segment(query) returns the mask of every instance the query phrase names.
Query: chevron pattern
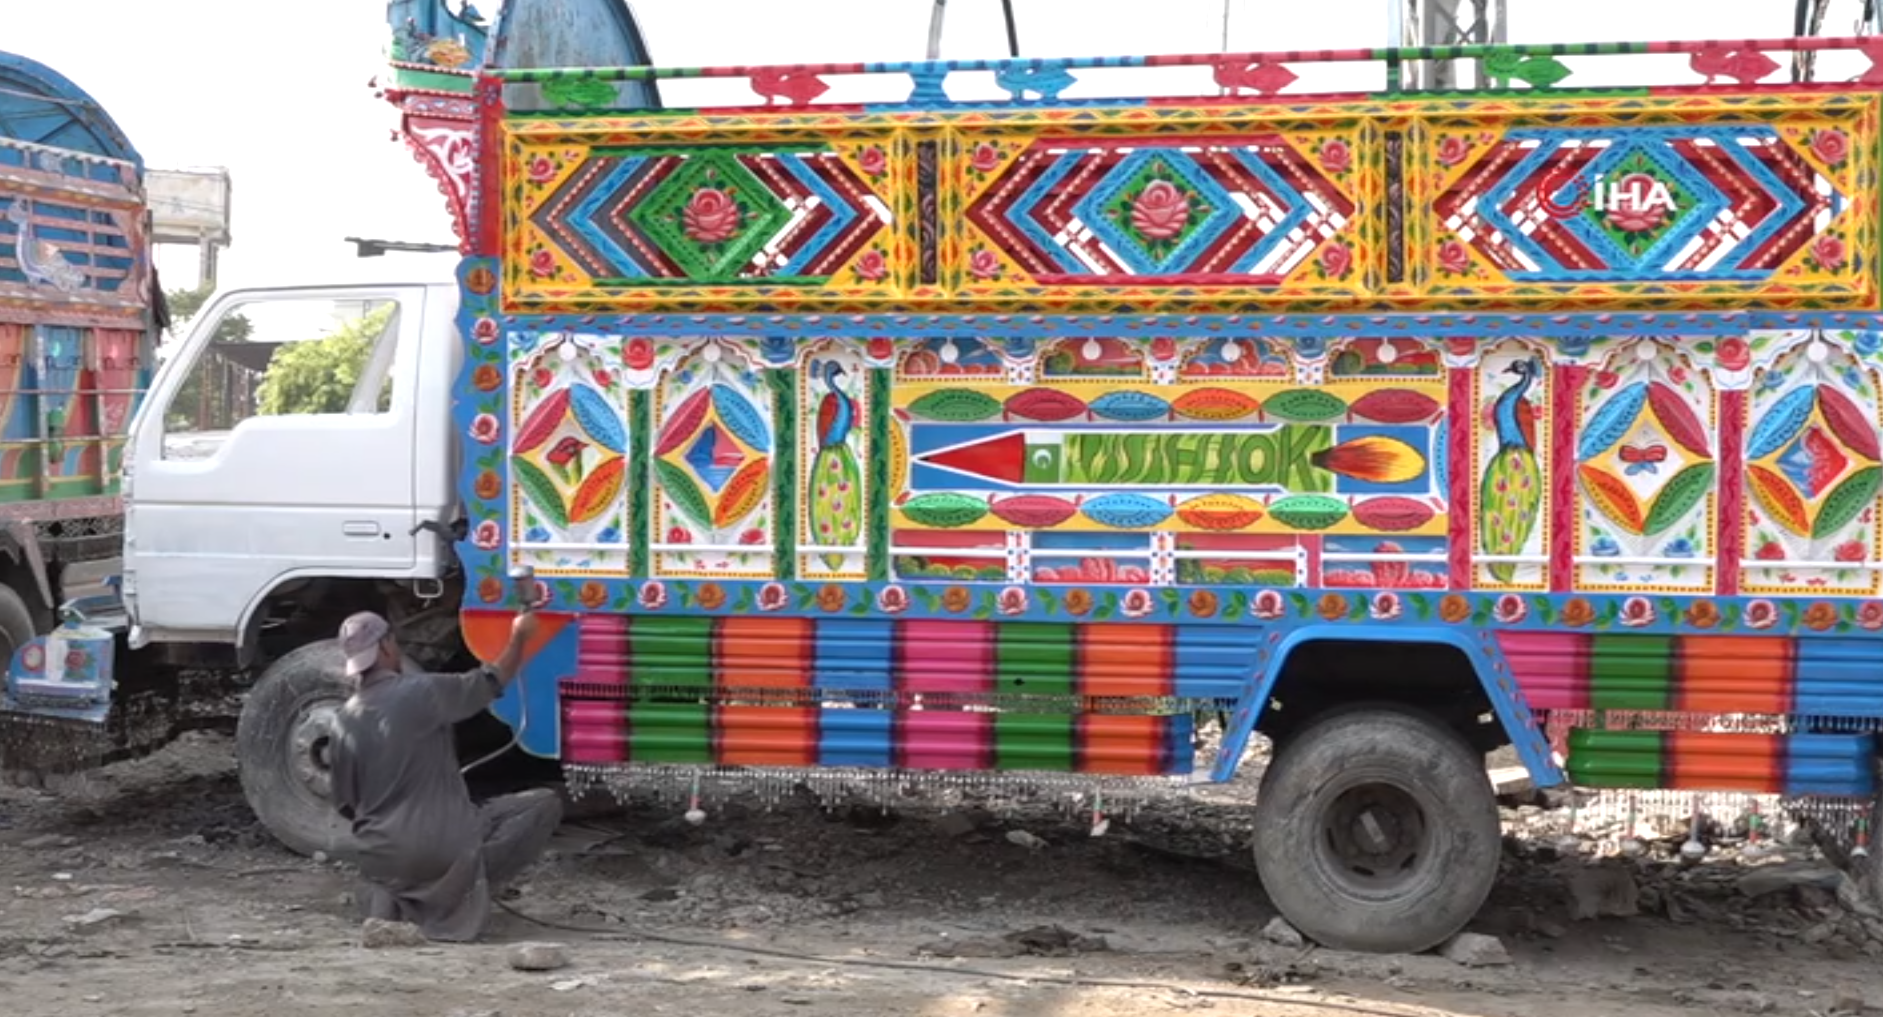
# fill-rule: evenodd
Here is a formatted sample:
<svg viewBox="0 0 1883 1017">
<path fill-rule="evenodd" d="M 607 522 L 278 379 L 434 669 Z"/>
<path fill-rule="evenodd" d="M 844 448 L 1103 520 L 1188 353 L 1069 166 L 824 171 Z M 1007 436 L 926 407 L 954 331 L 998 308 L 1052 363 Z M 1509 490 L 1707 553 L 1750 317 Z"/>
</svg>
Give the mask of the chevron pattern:
<svg viewBox="0 0 1883 1017">
<path fill-rule="evenodd" d="M 1201 142 L 1197 139 L 1036 140 L 969 206 L 968 219 L 1038 283 L 1116 285 L 1128 282 L 1279 284 L 1354 217 L 1356 204 L 1311 161 L 1276 134 Z"/>
<path fill-rule="evenodd" d="M 1770 127 L 1735 125 L 1731 127 L 1705 127 L 1518 129 L 1505 134 L 1435 203 L 1440 222 L 1516 282 L 1764 281 L 1820 234 L 1815 223 L 1844 209 L 1850 202 L 1807 158 Z M 1663 186 L 1673 205 L 1644 216 L 1618 216 L 1591 203 L 1572 214 L 1563 214 L 1581 188 L 1596 180 Z"/>
<path fill-rule="evenodd" d="M 887 214 L 869 187 L 833 153 L 822 151 L 772 151 L 729 148 L 695 148 L 625 152 L 595 149 L 534 212 L 530 221 L 585 273 L 602 285 L 647 285 L 665 282 L 724 284 L 758 279 L 816 285 L 835 273 L 887 227 Z"/>
</svg>

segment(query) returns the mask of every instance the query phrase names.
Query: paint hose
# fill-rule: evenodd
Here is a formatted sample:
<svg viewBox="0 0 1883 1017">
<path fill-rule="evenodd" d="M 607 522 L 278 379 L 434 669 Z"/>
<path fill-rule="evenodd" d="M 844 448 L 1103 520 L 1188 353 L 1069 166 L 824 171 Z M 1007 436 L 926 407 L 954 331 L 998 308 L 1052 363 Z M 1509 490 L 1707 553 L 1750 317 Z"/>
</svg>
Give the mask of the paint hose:
<svg viewBox="0 0 1883 1017">
<path fill-rule="evenodd" d="M 518 683 L 519 719 L 510 739 L 505 745 L 487 755 L 461 767 L 461 775 L 486 764 L 516 748 L 527 729 L 529 721 L 528 693 L 522 688 L 522 678 L 519 674 Z M 519 605 L 519 614 L 534 613 L 538 606 L 535 573 L 532 566 L 526 564 L 514 567 L 509 573 L 514 593 Z"/>
</svg>

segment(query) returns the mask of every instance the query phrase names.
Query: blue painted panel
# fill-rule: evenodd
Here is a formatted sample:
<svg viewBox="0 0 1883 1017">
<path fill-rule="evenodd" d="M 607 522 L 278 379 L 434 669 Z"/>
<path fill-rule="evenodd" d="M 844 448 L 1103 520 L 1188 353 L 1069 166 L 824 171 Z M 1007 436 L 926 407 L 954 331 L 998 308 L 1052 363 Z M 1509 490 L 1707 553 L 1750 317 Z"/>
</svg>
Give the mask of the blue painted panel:
<svg viewBox="0 0 1883 1017">
<path fill-rule="evenodd" d="M 1786 737 L 1785 792 L 1788 796 L 1807 794 L 1869 796 L 1875 792 L 1875 777 L 1871 762 L 1875 749 L 1875 737 L 1867 734 L 1830 735 L 1803 734 Z"/>
<path fill-rule="evenodd" d="M 885 767 L 893 765 L 892 741 L 895 715 L 888 710 L 870 709 L 841 709 L 827 708 L 819 711 L 818 765 L 823 766 Z"/>
<path fill-rule="evenodd" d="M 1255 670 L 1257 659 L 1257 642 L 1262 636 L 1260 632 L 1237 628 L 1184 625 L 1175 627 L 1175 671 L 1174 694 L 1179 697 L 1236 699 L 1242 695 Z"/>
<path fill-rule="evenodd" d="M 1829 717 L 1883 717 L 1883 641 L 1838 637 L 1807 637 L 1796 640 L 1794 698 L 1793 711 L 1801 714 Z"/>
<path fill-rule="evenodd" d="M 892 687 L 891 663 L 894 656 L 894 622 L 883 620 L 830 619 L 817 621 L 815 638 L 813 685 L 820 690 L 848 692 L 888 692 Z"/>
</svg>

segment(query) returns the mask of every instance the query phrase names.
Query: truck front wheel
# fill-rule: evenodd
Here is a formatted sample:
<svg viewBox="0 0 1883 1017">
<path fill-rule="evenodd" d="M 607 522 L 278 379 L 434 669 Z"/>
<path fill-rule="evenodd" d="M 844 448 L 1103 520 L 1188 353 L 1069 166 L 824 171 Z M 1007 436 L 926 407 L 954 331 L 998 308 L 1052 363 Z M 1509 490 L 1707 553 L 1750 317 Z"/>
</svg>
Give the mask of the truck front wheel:
<svg viewBox="0 0 1883 1017">
<path fill-rule="evenodd" d="M 1283 916 L 1305 935 L 1328 947 L 1355 951 L 1409 953 L 1428 950 L 1459 932 L 1485 902 L 1495 881 L 1501 847 L 1501 827 L 1493 790 L 1481 764 L 1462 738 L 1436 721 L 1408 711 L 1369 708 L 1336 714 L 1310 723 L 1288 741 L 1262 781 L 1256 808 L 1254 855 L 1263 885 Z"/>
<path fill-rule="evenodd" d="M 350 829 L 331 803 L 331 718 L 351 693 L 344 680 L 344 659 L 336 640 L 327 639 L 294 649 L 271 664 L 248 693 L 237 726 L 237 755 L 241 782 L 247 802 L 267 831 L 293 851 L 310 855 L 317 851 L 336 856 L 349 854 Z"/>
<path fill-rule="evenodd" d="M 36 636 L 32 613 L 24 599 L 11 588 L 0 585 L 0 678 L 10 666 L 12 656 Z"/>
</svg>

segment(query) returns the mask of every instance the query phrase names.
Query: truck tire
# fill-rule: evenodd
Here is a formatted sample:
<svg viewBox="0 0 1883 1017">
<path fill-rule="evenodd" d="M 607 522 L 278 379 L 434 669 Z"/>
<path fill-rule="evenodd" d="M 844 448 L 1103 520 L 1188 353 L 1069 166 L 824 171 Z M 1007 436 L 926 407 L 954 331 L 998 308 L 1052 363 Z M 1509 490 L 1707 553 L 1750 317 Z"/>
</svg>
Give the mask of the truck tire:
<svg viewBox="0 0 1883 1017">
<path fill-rule="evenodd" d="M 1496 877 L 1501 849 L 1501 824 L 1492 787 L 1481 763 L 1458 734 L 1422 714 L 1390 708 L 1362 708 L 1310 722 L 1289 740 L 1263 778 L 1256 807 L 1254 854 L 1262 884 L 1284 918 L 1308 937 L 1330 948 L 1366 952 L 1417 953 L 1437 946 L 1461 930 L 1488 898 Z"/>
<path fill-rule="evenodd" d="M 337 640 L 329 639 L 301 646 L 273 662 L 249 691 L 237 724 L 237 755 L 240 779 L 247 802 L 267 831 L 291 850 L 308 856 L 318 852 L 341 858 L 353 855 L 350 826 L 336 811 L 329 798 L 331 773 L 326 755 L 332 716 L 351 693 L 344 679 L 344 659 Z"/>
<path fill-rule="evenodd" d="M 37 635 L 32 613 L 26 602 L 17 592 L 6 586 L 0 586 L 0 677 L 4 677 L 14 654 Z"/>
</svg>

